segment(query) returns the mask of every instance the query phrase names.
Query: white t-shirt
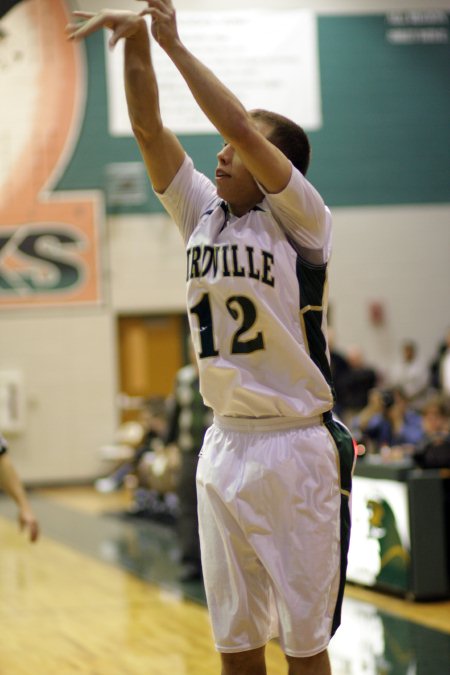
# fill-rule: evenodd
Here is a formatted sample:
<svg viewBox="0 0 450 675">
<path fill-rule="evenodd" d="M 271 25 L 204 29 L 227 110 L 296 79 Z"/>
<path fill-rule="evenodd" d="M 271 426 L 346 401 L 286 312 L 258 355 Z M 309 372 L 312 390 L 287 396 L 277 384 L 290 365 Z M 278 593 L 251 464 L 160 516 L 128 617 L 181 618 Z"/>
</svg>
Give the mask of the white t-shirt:
<svg viewBox="0 0 450 675">
<path fill-rule="evenodd" d="M 409 399 L 413 399 L 426 391 L 428 383 L 428 369 L 426 365 L 418 360 L 410 362 L 403 361 L 394 366 L 391 380 L 393 386 L 398 386 L 402 388 L 405 394 Z"/>
<path fill-rule="evenodd" d="M 191 158 L 187 158 L 165 193 L 157 195 L 179 228 L 185 242 L 187 254 L 187 303 L 190 326 L 199 366 L 201 392 L 207 405 L 220 415 L 244 417 L 289 417 L 308 418 L 330 410 L 333 404 L 328 349 L 326 339 L 327 265 L 331 247 L 331 217 L 319 194 L 294 166 L 290 180 L 283 192 L 265 195 L 259 205 L 241 217 L 232 216 L 218 196 L 214 184 L 205 176 L 194 169 Z"/>
<path fill-rule="evenodd" d="M 450 396 L 450 349 L 447 350 L 441 361 L 440 372 L 441 388 L 444 394 L 448 397 Z"/>
</svg>

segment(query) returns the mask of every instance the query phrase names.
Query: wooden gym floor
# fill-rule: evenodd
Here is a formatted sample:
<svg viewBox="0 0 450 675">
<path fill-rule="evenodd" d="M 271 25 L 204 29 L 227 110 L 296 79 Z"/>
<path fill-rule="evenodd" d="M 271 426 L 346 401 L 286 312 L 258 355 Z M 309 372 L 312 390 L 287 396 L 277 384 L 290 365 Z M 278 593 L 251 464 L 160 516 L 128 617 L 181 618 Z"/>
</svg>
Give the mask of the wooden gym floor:
<svg viewBox="0 0 450 675">
<path fill-rule="evenodd" d="M 102 496 L 88 487 L 34 491 L 31 498 L 42 527 L 42 535 L 38 544 L 32 545 L 17 530 L 14 505 L 7 497 L 0 498 L 0 538 L 2 545 L 0 560 L 0 675 L 68 675 L 74 673 L 99 675 L 219 675 L 219 658 L 214 650 L 201 582 L 179 585 L 176 537 L 171 527 L 122 515 L 130 500 L 125 492 Z M 330 650 L 334 675 L 447 675 L 450 671 L 450 602 L 414 603 L 347 586 L 343 623 L 332 643 Z M 275 641 L 267 649 L 269 675 L 286 675 L 284 657 Z"/>
</svg>

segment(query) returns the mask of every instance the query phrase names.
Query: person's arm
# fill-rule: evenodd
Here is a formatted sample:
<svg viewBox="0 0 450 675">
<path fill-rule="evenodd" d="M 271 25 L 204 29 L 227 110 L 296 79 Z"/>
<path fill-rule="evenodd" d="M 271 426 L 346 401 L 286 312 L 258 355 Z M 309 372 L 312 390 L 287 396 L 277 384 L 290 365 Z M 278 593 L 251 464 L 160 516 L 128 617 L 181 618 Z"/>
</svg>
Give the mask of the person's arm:
<svg viewBox="0 0 450 675">
<path fill-rule="evenodd" d="M 16 503 L 18 507 L 19 528 L 28 530 L 30 541 L 35 542 L 39 535 L 39 527 L 38 522 L 30 506 L 25 490 L 8 454 L 4 451 L 0 456 L 0 482 L 1 486 L 5 491 Z"/>
<path fill-rule="evenodd" d="M 232 145 L 246 167 L 261 186 L 269 193 L 280 193 L 288 184 L 292 171 L 292 164 L 281 151 L 266 139 L 264 135 L 258 130 L 250 116 L 236 96 L 203 64 L 184 46 L 178 34 L 175 11 L 171 0 L 146 0 L 148 5 L 146 12 L 152 16 L 152 35 L 168 55 L 184 79 L 199 106 L 226 142 Z"/>
<path fill-rule="evenodd" d="M 185 152 L 174 133 L 163 126 L 160 112 L 158 87 L 152 62 L 149 38 L 146 21 L 143 17 L 132 12 L 116 10 L 103 10 L 97 14 L 86 12 L 73 12 L 79 22 L 68 24 L 67 31 L 69 39 L 80 40 L 103 28 L 107 28 L 113 31 L 109 43 L 112 48 L 120 39 L 125 38 L 125 63 L 124 67 L 125 89 L 129 115 L 132 127 L 154 189 L 162 194 L 170 184 L 184 161 Z"/>
<path fill-rule="evenodd" d="M 368 403 L 359 413 L 357 417 L 359 429 L 364 432 L 369 431 L 373 426 L 377 426 L 380 419 L 383 413 L 383 401 L 381 392 L 377 389 L 374 389 L 369 392 Z"/>
</svg>

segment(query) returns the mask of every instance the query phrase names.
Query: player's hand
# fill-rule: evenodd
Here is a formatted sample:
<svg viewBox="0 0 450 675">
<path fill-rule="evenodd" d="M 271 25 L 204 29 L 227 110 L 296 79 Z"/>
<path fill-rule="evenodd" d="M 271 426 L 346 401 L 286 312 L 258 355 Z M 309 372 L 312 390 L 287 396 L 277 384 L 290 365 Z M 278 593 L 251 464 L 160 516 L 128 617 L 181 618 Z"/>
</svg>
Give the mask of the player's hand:
<svg viewBox="0 0 450 675">
<path fill-rule="evenodd" d="M 109 41 L 109 46 L 114 47 L 120 39 L 133 37 L 141 30 L 146 27 L 145 22 L 141 15 L 133 12 L 118 10 L 103 10 L 95 14 L 90 12 L 76 11 L 71 14 L 76 21 L 69 23 L 66 27 L 66 32 L 69 40 L 80 40 L 85 38 L 103 28 L 107 28 L 112 31 L 112 35 Z"/>
<path fill-rule="evenodd" d="M 175 9 L 171 0 L 145 0 L 148 8 L 139 14 L 143 15 L 151 15 L 151 32 L 153 37 L 163 49 L 167 50 L 175 44 L 180 42 L 177 25 Z"/>
<path fill-rule="evenodd" d="M 374 414 L 383 412 L 384 408 L 382 393 L 378 388 L 374 388 L 369 391 L 368 398 L 368 402 L 366 406 L 366 410 L 370 410 Z"/>
<path fill-rule="evenodd" d="M 30 542 L 34 542 L 38 539 L 39 533 L 39 525 L 37 520 L 34 515 L 30 510 L 26 509 L 22 509 L 19 513 L 19 525 L 21 530 L 27 530 L 29 535 Z"/>
</svg>

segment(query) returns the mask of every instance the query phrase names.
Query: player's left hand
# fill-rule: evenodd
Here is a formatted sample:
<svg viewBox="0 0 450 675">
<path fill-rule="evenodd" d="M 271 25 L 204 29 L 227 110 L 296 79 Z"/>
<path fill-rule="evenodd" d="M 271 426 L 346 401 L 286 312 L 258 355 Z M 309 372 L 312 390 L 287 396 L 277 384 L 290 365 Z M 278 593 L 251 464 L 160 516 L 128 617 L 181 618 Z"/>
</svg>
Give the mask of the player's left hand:
<svg viewBox="0 0 450 675">
<path fill-rule="evenodd" d="M 34 542 L 38 539 L 39 535 L 39 526 L 38 522 L 36 518 L 32 512 L 26 509 L 22 509 L 19 514 L 19 525 L 21 530 L 27 530 L 28 532 L 30 541 Z"/>
<path fill-rule="evenodd" d="M 151 25 L 151 32 L 153 37 L 164 50 L 169 50 L 171 46 L 180 42 L 177 25 L 175 9 L 171 0 L 145 0 L 147 5 L 147 9 L 140 13 L 142 15 L 150 15 L 152 20 Z"/>
</svg>

